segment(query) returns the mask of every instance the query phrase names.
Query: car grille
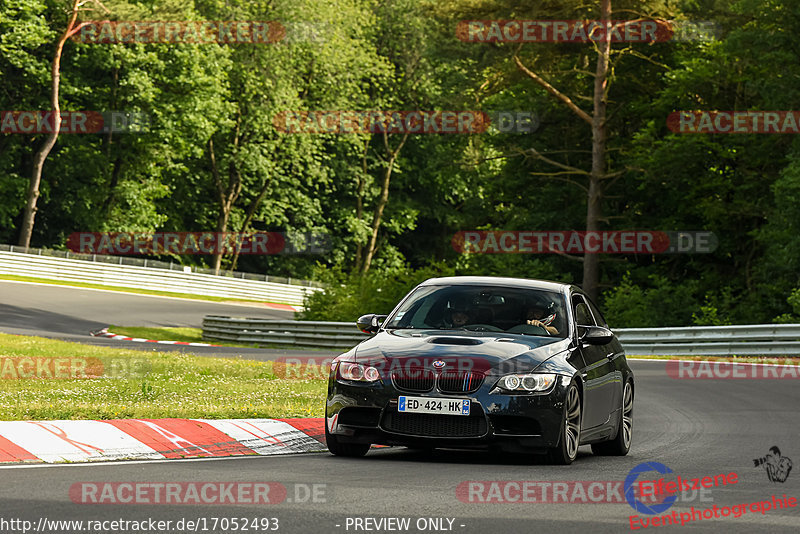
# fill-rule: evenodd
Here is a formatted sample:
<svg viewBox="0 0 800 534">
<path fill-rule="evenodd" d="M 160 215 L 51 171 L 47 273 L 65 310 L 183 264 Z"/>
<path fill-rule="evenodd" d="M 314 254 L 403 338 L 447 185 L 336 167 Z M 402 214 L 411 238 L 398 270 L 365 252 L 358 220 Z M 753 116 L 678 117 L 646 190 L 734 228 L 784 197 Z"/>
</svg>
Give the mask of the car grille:
<svg viewBox="0 0 800 534">
<path fill-rule="evenodd" d="M 439 390 L 445 393 L 470 393 L 478 390 L 482 384 L 485 376 L 481 373 L 466 371 L 468 372 L 443 372 L 438 378 L 438 386 Z"/>
<path fill-rule="evenodd" d="M 484 380 L 484 375 L 478 372 L 464 371 L 459 372 L 451 371 L 446 371 L 437 376 L 429 369 L 411 369 L 407 371 L 394 371 L 391 375 L 392 382 L 397 389 L 414 392 L 427 392 L 432 390 L 435 384 L 441 392 L 452 394 L 469 393 L 477 391 L 481 386 Z"/>
<path fill-rule="evenodd" d="M 487 433 L 487 425 L 485 417 L 477 415 L 464 416 L 431 414 L 403 413 L 387 410 L 383 418 L 382 427 L 387 431 L 402 434 L 418 436 L 448 438 L 481 437 Z"/>
<path fill-rule="evenodd" d="M 433 388 L 435 381 L 435 375 L 431 370 L 419 368 L 413 368 L 406 371 L 394 371 L 391 375 L 392 381 L 396 388 L 403 390 L 417 392 L 425 392 L 429 391 Z"/>
</svg>

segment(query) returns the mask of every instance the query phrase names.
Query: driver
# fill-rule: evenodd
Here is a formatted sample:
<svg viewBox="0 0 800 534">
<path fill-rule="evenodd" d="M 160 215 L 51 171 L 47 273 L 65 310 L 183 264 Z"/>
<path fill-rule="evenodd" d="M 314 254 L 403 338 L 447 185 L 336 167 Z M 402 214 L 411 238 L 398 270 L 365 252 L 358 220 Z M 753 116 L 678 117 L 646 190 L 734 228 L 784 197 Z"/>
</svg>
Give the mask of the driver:
<svg viewBox="0 0 800 534">
<path fill-rule="evenodd" d="M 471 322 L 471 318 L 469 313 L 465 308 L 461 308 L 451 310 L 451 320 L 453 327 L 458 328 L 462 327 Z"/>
<path fill-rule="evenodd" d="M 551 335 L 559 335 L 558 329 L 552 325 L 556 318 L 556 314 L 553 310 L 554 306 L 551 302 L 548 306 L 541 302 L 529 303 L 526 310 L 525 322 L 530 325 L 537 326 L 543 328 Z"/>
<path fill-rule="evenodd" d="M 460 295 L 450 299 L 448 303 L 443 326 L 446 328 L 461 328 L 468 324 L 474 323 L 474 316 L 471 312 L 470 307 L 466 298 L 462 298 Z"/>
</svg>

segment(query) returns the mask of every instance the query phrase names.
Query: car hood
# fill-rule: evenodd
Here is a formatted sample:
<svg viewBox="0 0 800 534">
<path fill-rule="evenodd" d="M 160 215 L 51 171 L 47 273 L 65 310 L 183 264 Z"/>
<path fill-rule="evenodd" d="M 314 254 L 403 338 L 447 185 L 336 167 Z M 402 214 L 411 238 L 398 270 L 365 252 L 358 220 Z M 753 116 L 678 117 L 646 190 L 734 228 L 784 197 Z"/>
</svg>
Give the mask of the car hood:
<svg viewBox="0 0 800 534">
<path fill-rule="evenodd" d="M 444 369 L 472 369 L 489 374 L 531 371 L 545 361 L 568 348 L 570 343 L 568 339 L 508 334 L 503 332 L 468 332 L 452 330 L 421 330 L 400 329 L 396 330 L 381 330 L 374 336 L 355 347 L 356 362 L 368 365 L 395 368 L 399 366 L 403 368 L 414 367 L 435 368 L 434 361 L 444 362 Z"/>
</svg>

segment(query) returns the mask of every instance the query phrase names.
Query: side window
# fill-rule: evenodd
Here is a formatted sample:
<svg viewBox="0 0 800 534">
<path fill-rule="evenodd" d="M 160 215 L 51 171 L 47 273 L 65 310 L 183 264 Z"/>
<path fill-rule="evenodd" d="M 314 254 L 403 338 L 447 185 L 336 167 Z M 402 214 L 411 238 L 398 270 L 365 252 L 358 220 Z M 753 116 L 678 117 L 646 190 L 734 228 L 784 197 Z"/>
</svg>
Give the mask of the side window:
<svg viewBox="0 0 800 534">
<path fill-rule="evenodd" d="M 606 327 L 608 326 L 605 319 L 595 304 L 590 299 L 586 299 L 591 310 L 591 311 L 595 318 L 598 325 Z"/>
<path fill-rule="evenodd" d="M 580 326 L 592 326 L 596 325 L 589 307 L 581 295 L 575 295 L 572 299 L 573 308 L 576 322 Z"/>
</svg>

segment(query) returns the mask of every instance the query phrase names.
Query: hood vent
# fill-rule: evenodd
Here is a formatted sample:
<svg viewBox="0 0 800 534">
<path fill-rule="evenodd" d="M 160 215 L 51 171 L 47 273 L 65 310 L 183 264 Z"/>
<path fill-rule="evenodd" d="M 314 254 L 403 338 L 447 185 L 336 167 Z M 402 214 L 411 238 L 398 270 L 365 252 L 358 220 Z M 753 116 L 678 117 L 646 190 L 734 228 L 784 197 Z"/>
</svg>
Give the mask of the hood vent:
<svg viewBox="0 0 800 534">
<path fill-rule="evenodd" d="M 456 345 L 478 345 L 483 342 L 479 339 L 463 337 L 434 337 L 429 340 L 429 343 L 439 344 Z"/>
</svg>

